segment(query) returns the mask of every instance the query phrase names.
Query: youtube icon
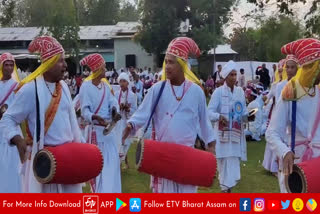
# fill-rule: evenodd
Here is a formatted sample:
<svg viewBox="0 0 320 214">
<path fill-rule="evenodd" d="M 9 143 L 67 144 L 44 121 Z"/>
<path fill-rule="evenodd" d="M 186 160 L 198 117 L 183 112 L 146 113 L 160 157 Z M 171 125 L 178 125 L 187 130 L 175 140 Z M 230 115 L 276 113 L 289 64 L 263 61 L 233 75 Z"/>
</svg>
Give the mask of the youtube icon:
<svg viewBox="0 0 320 214">
<path fill-rule="evenodd" d="M 269 200 L 268 203 L 268 210 L 279 210 L 280 208 L 280 201 L 274 200 Z"/>
</svg>

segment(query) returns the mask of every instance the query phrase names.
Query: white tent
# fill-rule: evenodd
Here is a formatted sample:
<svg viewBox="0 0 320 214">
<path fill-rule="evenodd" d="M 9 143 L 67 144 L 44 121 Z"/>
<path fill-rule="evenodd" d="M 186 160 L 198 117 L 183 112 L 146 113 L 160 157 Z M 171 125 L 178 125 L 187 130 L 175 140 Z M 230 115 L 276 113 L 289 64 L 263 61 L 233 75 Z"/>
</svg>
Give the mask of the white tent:
<svg viewBox="0 0 320 214">
<path fill-rule="evenodd" d="M 242 67 L 245 71 L 245 73 L 246 81 L 250 80 L 255 79 L 255 74 L 257 67 L 261 66 L 262 64 L 266 64 L 266 67 L 269 71 L 270 78 L 272 78 L 274 74 L 273 73 L 273 67 L 272 69 L 273 64 L 278 64 L 275 62 L 267 62 L 249 61 L 243 61 L 239 62 L 236 62 L 237 66 L 238 64 L 238 69 L 239 71 Z M 224 65 L 228 62 L 216 62 L 217 67 L 219 65 L 225 66 Z M 214 68 L 214 71 L 218 70 L 216 69 L 218 68 Z"/>
</svg>

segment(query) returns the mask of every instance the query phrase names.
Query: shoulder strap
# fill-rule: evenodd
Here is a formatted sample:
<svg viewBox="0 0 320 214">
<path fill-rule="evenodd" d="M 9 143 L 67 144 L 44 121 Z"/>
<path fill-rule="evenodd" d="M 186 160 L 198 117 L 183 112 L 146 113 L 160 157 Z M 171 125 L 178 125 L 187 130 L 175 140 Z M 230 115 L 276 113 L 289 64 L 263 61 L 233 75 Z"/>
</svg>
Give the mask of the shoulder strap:
<svg viewBox="0 0 320 214">
<path fill-rule="evenodd" d="M 34 82 L 35 80 L 35 86 L 36 102 L 36 139 L 38 143 L 40 140 L 40 130 L 41 132 L 40 123 L 40 113 L 39 100 L 37 86 L 37 82 L 35 78 Z"/>
<path fill-rule="evenodd" d="M 152 111 L 147 123 L 147 126 L 145 127 L 144 134 L 146 133 L 149 126 L 152 118 L 155 112 L 157 106 L 159 102 L 161 96 L 163 92 L 166 82 L 167 81 L 163 81 L 158 95 L 155 103 L 152 109 Z"/>
<path fill-rule="evenodd" d="M 295 142 L 296 126 L 296 115 L 297 105 L 297 101 L 292 101 L 292 113 L 291 130 L 291 150 L 294 154 L 295 152 Z"/>
<path fill-rule="evenodd" d="M 0 103 L 0 107 L 1 106 L 4 104 L 5 104 L 5 103 L 9 97 L 12 92 L 13 92 L 15 88 L 18 83 L 13 83 L 8 92 L 4 98 Z"/>
</svg>

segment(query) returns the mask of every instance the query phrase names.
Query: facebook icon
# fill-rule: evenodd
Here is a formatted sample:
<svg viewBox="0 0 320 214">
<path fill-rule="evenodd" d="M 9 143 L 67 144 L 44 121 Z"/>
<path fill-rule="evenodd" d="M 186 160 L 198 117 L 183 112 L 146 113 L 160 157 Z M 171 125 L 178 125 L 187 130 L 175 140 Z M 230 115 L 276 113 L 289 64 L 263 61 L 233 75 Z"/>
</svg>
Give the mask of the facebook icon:
<svg viewBox="0 0 320 214">
<path fill-rule="evenodd" d="M 251 199 L 249 198 L 240 198 L 240 205 L 239 203 L 240 207 L 240 211 L 251 211 Z"/>
</svg>

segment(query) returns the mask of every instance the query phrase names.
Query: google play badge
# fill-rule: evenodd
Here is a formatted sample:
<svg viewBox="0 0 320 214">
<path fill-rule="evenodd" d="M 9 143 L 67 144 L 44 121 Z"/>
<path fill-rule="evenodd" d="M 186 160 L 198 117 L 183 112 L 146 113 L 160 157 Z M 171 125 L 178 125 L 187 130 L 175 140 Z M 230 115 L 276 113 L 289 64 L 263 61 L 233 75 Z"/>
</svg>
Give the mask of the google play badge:
<svg viewBox="0 0 320 214">
<path fill-rule="evenodd" d="M 313 199 L 309 199 L 306 204 L 306 206 L 308 209 L 308 210 L 312 212 L 313 211 L 317 208 L 317 202 Z"/>
<path fill-rule="evenodd" d="M 121 200 L 117 198 L 116 201 L 116 211 L 118 211 L 127 206 L 127 204 L 122 201 Z"/>
</svg>

